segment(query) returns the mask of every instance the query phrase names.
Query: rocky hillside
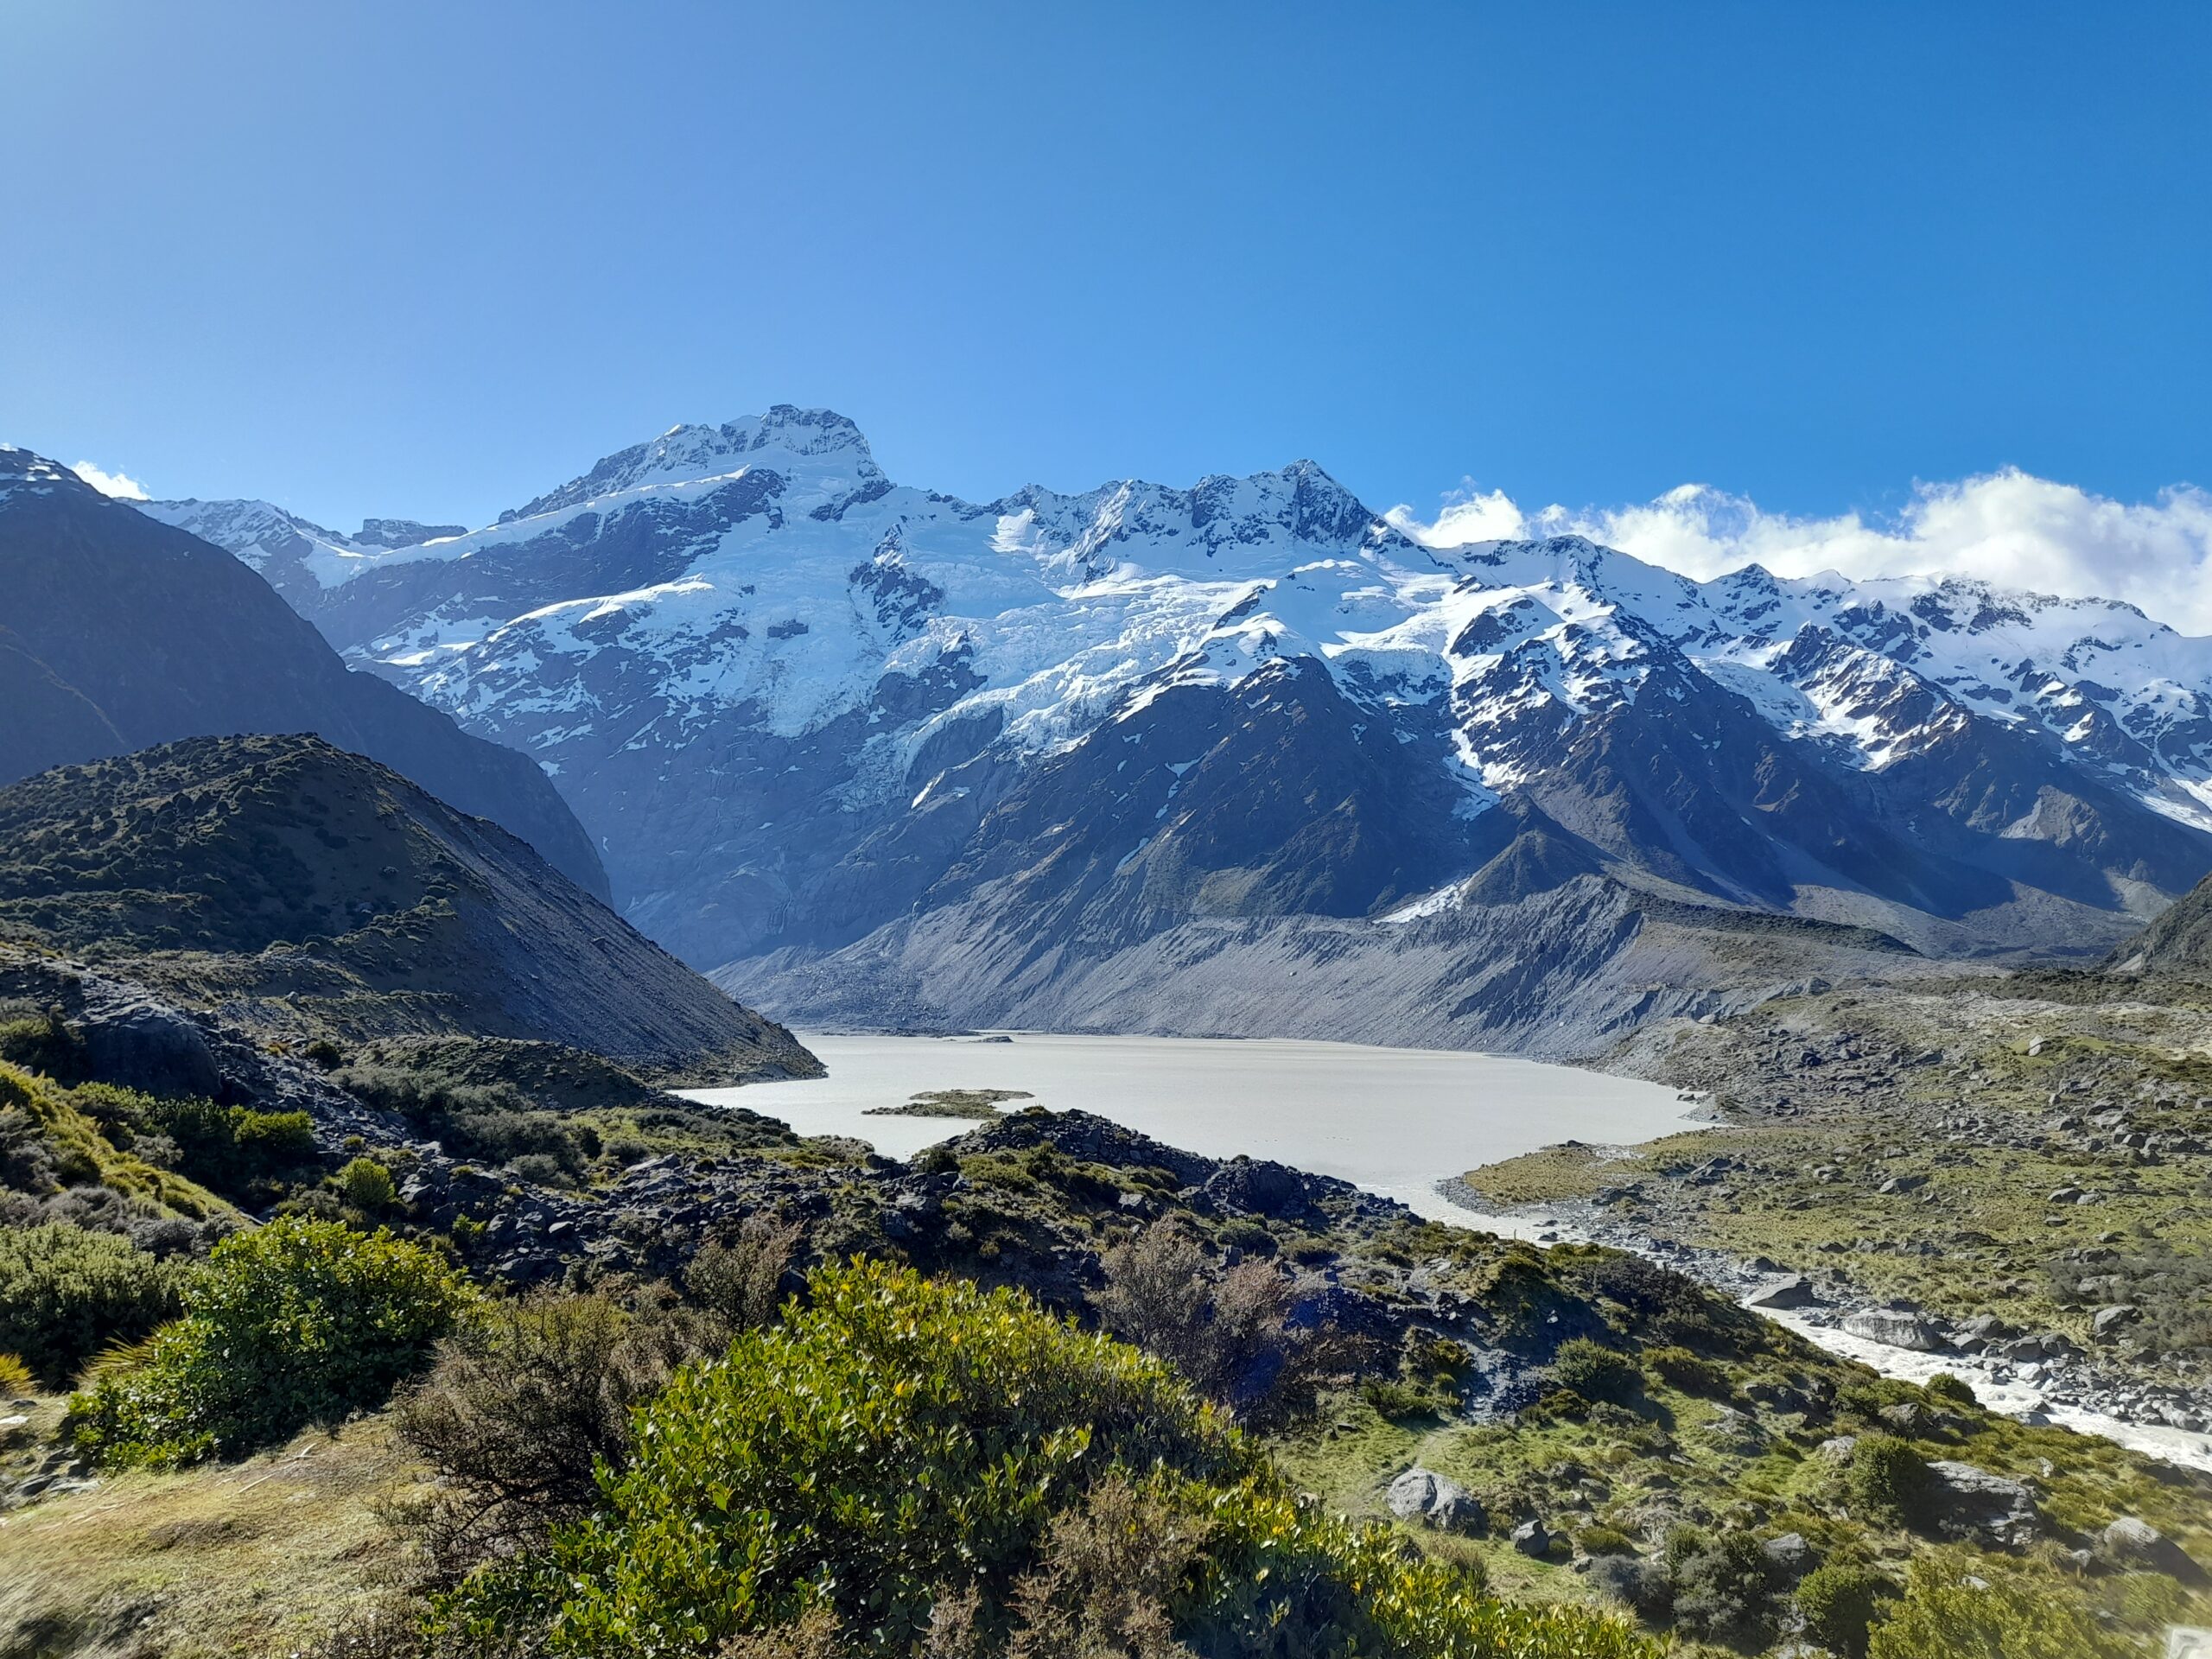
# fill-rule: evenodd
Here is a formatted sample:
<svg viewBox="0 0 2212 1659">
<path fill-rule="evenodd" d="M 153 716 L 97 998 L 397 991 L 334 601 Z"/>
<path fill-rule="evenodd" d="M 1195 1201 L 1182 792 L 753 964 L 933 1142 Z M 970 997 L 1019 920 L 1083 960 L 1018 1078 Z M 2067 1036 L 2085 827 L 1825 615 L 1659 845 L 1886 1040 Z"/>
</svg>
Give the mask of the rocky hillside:
<svg viewBox="0 0 2212 1659">
<path fill-rule="evenodd" d="M 494 824 L 454 811 L 385 766 L 309 736 L 194 739 L 110 760 L 56 769 L 0 791 L 0 929 L 50 949 L 127 965 L 133 976 L 274 1028 L 364 1037 L 438 1031 L 547 1041 L 595 1052 L 649 1073 L 702 1077 L 815 1074 L 819 1067 L 785 1030 L 731 1001 Z"/>
<path fill-rule="evenodd" d="M 816 1018 L 894 1007 L 912 1021 L 1053 1020 L 1105 1006 L 1124 1027 L 1352 1036 L 1414 1028 L 1426 1043 L 1524 1045 L 1543 1022 L 1527 1014 L 1567 983 L 1606 987 L 1550 1039 L 1584 1053 L 1652 1013 L 1688 1011 L 1700 987 L 1740 999 L 1900 944 L 1928 957 L 2101 956 L 2212 868 L 2212 652 L 2120 604 L 2056 600 L 1947 579 L 1781 581 L 1754 569 L 1700 585 L 1580 539 L 1435 548 L 1412 540 L 1311 463 L 1180 490 L 1128 480 L 1074 496 L 1034 488 L 980 505 L 893 483 L 842 416 L 783 407 L 720 427 L 681 427 L 620 453 L 476 531 L 396 547 L 334 536 L 255 503 L 153 503 L 145 511 L 219 540 L 266 574 L 348 657 L 542 761 L 604 850 L 624 912 L 674 950 L 766 1006 Z M 1853 931 L 1755 934 L 1777 918 Z"/>
<path fill-rule="evenodd" d="M 2119 970 L 2133 973 L 2172 973 L 2200 977 L 2212 972 L 2212 878 L 2209 878 L 2157 918 L 2148 928 L 2114 951 L 2111 963 Z"/>
<path fill-rule="evenodd" d="M 22 450 L 0 447 L 0 703 L 9 713 L 0 734 L 0 781 L 189 736 L 314 731 L 343 747 L 377 758 L 442 799 L 502 824 L 586 890 L 607 897 L 604 870 L 575 817 L 537 767 L 368 674 L 355 673 L 258 578 L 218 549 L 101 495 L 65 468 Z"/>
</svg>

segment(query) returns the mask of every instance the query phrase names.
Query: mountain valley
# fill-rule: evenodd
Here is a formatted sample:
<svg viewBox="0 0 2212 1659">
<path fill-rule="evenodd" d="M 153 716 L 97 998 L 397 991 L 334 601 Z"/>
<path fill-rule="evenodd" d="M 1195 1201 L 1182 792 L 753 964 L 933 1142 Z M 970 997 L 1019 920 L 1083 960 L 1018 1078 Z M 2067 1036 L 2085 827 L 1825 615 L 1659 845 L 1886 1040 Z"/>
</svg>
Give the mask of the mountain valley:
<svg viewBox="0 0 2212 1659">
<path fill-rule="evenodd" d="M 262 574 L 349 659 L 537 760 L 593 835 L 632 922 L 748 1000 L 797 1020 L 1330 1036 L 1588 1057 L 1650 1019 L 1733 1011 L 1815 977 L 2105 953 L 2212 868 L 2212 651 L 2120 604 L 2042 598 L 1951 579 L 1781 581 L 1753 568 L 1700 585 L 1578 539 L 1439 548 L 1415 542 L 1310 464 L 1179 490 L 1129 481 L 1075 496 L 1033 488 L 982 505 L 893 483 L 842 416 L 785 407 L 725 426 L 672 428 L 472 532 L 343 537 L 257 502 L 156 502 L 144 512 L 220 543 Z"/>
</svg>

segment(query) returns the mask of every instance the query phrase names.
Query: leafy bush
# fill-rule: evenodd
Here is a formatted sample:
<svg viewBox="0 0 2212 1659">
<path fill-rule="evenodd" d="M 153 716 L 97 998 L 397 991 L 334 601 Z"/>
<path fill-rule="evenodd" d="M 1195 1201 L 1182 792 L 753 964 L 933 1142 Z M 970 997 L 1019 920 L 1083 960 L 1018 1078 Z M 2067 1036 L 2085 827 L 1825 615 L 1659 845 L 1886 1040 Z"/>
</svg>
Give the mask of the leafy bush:
<svg viewBox="0 0 2212 1659">
<path fill-rule="evenodd" d="M 1633 1327 L 1659 1342 L 1707 1352 L 1734 1352 L 1745 1346 L 1758 1330 L 1756 1317 L 1713 1295 L 1691 1278 L 1635 1255 L 1614 1254 L 1603 1257 L 1588 1272 L 1591 1287 L 1617 1303 L 1630 1315 Z"/>
<path fill-rule="evenodd" d="M 102 1347 L 141 1338 L 179 1310 L 179 1272 L 115 1235 L 54 1224 L 0 1230 L 0 1351 L 15 1354 L 49 1386 L 62 1386 Z"/>
<path fill-rule="evenodd" d="M 1575 1338 L 1560 1345 L 1554 1362 L 1554 1376 L 1558 1384 L 1586 1400 L 1624 1403 L 1635 1398 L 1643 1386 L 1642 1371 L 1632 1361 L 1586 1338 Z"/>
<path fill-rule="evenodd" d="M 1941 1556 L 1923 1558 L 1909 1571 L 1904 1594 L 1887 1608 L 1867 1644 L 1868 1659 L 2118 1659 L 2138 1651 L 2133 1643 L 2101 1627 L 2080 1592 L 2047 1567 L 1978 1557 L 1967 1560 Z"/>
<path fill-rule="evenodd" d="M 542 1640 L 549 1652 L 575 1654 L 906 1655 L 925 1642 L 931 1654 L 1172 1653 L 1168 1634 L 1218 1659 L 1326 1653 L 1457 1659 L 1509 1651 L 1532 1659 L 1624 1659 L 1649 1650 L 1619 1624 L 1577 1610 L 1516 1611 L 1483 1599 L 1478 1581 L 1440 1562 L 1407 1560 L 1393 1536 L 1319 1516 L 1294 1497 L 1267 1459 L 1154 1357 L 1047 1315 L 1018 1293 L 926 1281 L 906 1269 L 860 1262 L 811 1274 L 807 1301 L 787 1303 L 777 1325 L 740 1337 L 722 1360 L 690 1364 L 637 1414 L 631 1463 L 602 1477 L 600 1508 L 537 1554 L 480 1569 L 436 1605 L 439 1639 Z"/>
<path fill-rule="evenodd" d="M 603 1296 L 541 1293 L 520 1300 L 480 1304 L 441 1345 L 434 1370 L 397 1399 L 395 1421 L 404 1440 L 438 1476 L 439 1492 L 409 1517 L 439 1580 L 450 1584 L 482 1560 L 543 1545 L 554 1527 L 587 1515 L 598 1499 L 597 1470 L 619 1473 L 630 1461 L 630 1408 L 664 1383 L 670 1370 L 627 1313 Z"/>
<path fill-rule="evenodd" d="M 1862 1520 L 1916 1528 L 1923 1522 L 1930 1497 L 1932 1480 L 1924 1458 L 1905 1440 L 1886 1434 L 1861 1435 L 1853 1450 L 1847 1476 L 1847 1487 L 1854 1512 Z"/>
<path fill-rule="evenodd" d="M 1758 1652 L 1772 1639 L 1777 1620 L 1776 1569 L 1753 1534 L 1732 1529 L 1679 1548 L 1670 1538 L 1669 1554 L 1673 1588 L 1672 1603 L 1676 1627 L 1688 1634 Z"/>
<path fill-rule="evenodd" d="M 1360 1382 L 1358 1395 L 1382 1418 L 1396 1422 L 1427 1416 L 1438 1413 L 1442 1403 L 1433 1388 L 1394 1378 L 1370 1378 Z"/>
<path fill-rule="evenodd" d="M 318 1155 L 311 1117 L 306 1111 L 270 1112 L 241 1106 L 224 1106 L 205 1097 L 159 1097 L 108 1084 L 83 1084 L 71 1093 L 71 1103 L 99 1125 L 103 1135 L 118 1148 L 135 1150 L 148 1161 L 172 1167 L 192 1180 L 230 1198 L 247 1198 L 259 1184 L 283 1177 L 315 1161 Z"/>
<path fill-rule="evenodd" d="M 733 1335 L 763 1327 L 772 1321 L 781 1301 L 783 1280 L 795 1257 L 803 1230 L 795 1223 L 779 1224 L 757 1217 L 747 1219 L 734 1239 L 709 1241 L 695 1256 L 683 1274 L 684 1287 Z"/>
<path fill-rule="evenodd" d="M 416 1134 L 439 1141 L 448 1154 L 499 1166 L 531 1156 L 547 1159 L 563 1179 L 571 1179 L 582 1171 L 588 1155 L 557 1113 L 538 1109 L 521 1090 L 506 1083 L 475 1084 L 392 1066 L 357 1065 L 334 1073 L 334 1080 L 371 1104 L 401 1115 Z"/>
<path fill-rule="evenodd" d="M 899 1649 L 925 1631 L 936 1586 L 950 1577 L 980 1576 L 1001 1595 L 1036 1543 L 1052 1510 L 1116 1462 L 1215 1475 L 1255 1465 L 1256 1457 L 1158 1363 L 1105 1338 L 1084 1335 L 1009 1293 L 931 1283 L 888 1266 L 859 1264 L 814 1275 L 811 1306 L 791 1311 L 779 1326 L 739 1338 L 724 1362 L 687 1368 L 639 1416 L 636 1462 L 605 1484 L 606 1509 L 564 1539 L 557 1557 L 569 1589 L 557 1630 L 566 1647 L 593 1652 L 684 1629 L 711 1639 L 794 1618 L 821 1591 Z"/>
<path fill-rule="evenodd" d="M 1705 1398 L 1726 1400 L 1735 1392 L 1727 1373 L 1720 1366 L 1684 1348 L 1669 1345 L 1651 1350 L 1643 1357 L 1645 1368 L 1664 1382 L 1688 1394 Z"/>
<path fill-rule="evenodd" d="M 1202 1394 L 1251 1422 L 1274 1421 L 1309 1410 L 1322 1381 L 1349 1367 L 1350 1347 L 1333 1332 L 1296 1328 L 1289 1322 L 1295 1293 L 1287 1273 L 1267 1262 L 1248 1261 L 1217 1274 L 1208 1256 L 1179 1229 L 1163 1223 L 1105 1252 L 1102 1263 L 1107 1283 L 1094 1299 L 1108 1329 L 1173 1364 Z"/>
<path fill-rule="evenodd" d="M 86 1046 L 81 1032 L 66 1020 L 60 1007 L 52 1007 L 35 1015 L 10 1019 L 0 1023 L 0 1059 L 66 1084 L 74 1083 L 85 1076 L 88 1064 Z"/>
<path fill-rule="evenodd" d="M 373 1217 L 390 1208 L 397 1200 L 397 1188 L 391 1172 L 384 1164 L 368 1157 L 354 1157 L 337 1174 L 339 1191 L 346 1205 L 364 1214 Z"/>
<path fill-rule="evenodd" d="M 1664 1616 L 1672 1605 L 1673 1581 L 1664 1564 L 1624 1554 L 1595 1555 L 1589 1564 L 1588 1581 L 1605 1596 L 1630 1608 L 1649 1619 Z"/>
<path fill-rule="evenodd" d="M 1974 1408 L 1979 1402 L 1971 1385 L 1955 1376 L 1948 1373 L 1938 1373 L 1929 1378 L 1925 1385 L 1925 1391 L 1931 1397 L 1949 1404 L 1968 1408 Z"/>
<path fill-rule="evenodd" d="M 1871 1631 L 1885 1602 L 1897 1593 L 1888 1577 L 1870 1567 L 1834 1561 L 1814 1570 L 1801 1581 L 1796 1592 L 1808 1637 L 1846 1659 L 1866 1659 Z"/>
<path fill-rule="evenodd" d="M 1278 1242 L 1273 1233 L 1262 1223 L 1241 1217 L 1223 1224 L 1217 1232 L 1217 1241 L 1224 1249 L 1236 1249 L 1252 1255 L 1274 1256 L 1278 1250 Z"/>
<path fill-rule="evenodd" d="M 234 1457 L 289 1435 L 308 1424 L 382 1404 L 395 1384 L 420 1367 L 466 1302 L 464 1284 L 436 1255 L 382 1230 L 368 1235 L 334 1223 L 291 1217 L 225 1239 L 185 1292 L 185 1317 L 156 1334 L 143 1365 L 102 1379 L 73 1402 L 67 1429 L 80 1451 L 110 1465 L 175 1465 L 213 1454 Z"/>
</svg>

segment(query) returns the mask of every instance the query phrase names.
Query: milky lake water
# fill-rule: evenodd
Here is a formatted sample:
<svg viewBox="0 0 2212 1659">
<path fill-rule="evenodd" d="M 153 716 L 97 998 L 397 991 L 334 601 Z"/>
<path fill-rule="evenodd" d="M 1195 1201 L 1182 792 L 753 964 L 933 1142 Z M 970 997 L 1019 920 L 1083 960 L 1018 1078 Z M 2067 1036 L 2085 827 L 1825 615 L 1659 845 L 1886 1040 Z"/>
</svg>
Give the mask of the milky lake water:
<svg viewBox="0 0 2212 1659">
<path fill-rule="evenodd" d="M 701 1103 L 737 1104 L 785 1120 L 801 1134 L 837 1134 L 866 1139 L 886 1156 L 902 1158 L 973 1127 L 965 1120 L 868 1116 L 868 1108 L 900 1104 L 919 1091 L 952 1088 L 1025 1090 L 1046 1108 L 1086 1109 L 1176 1147 L 1215 1158 L 1247 1154 L 1354 1182 L 1437 1219 L 1468 1222 L 1471 1214 L 1436 1193 L 1436 1182 L 1477 1166 L 1571 1139 L 1607 1145 L 1643 1141 L 1686 1127 L 1686 1108 L 1668 1088 L 1578 1069 L 1476 1053 L 1297 1041 L 1015 1033 L 1007 1039 L 799 1033 L 829 1071 L 825 1078 L 688 1093 Z"/>
</svg>

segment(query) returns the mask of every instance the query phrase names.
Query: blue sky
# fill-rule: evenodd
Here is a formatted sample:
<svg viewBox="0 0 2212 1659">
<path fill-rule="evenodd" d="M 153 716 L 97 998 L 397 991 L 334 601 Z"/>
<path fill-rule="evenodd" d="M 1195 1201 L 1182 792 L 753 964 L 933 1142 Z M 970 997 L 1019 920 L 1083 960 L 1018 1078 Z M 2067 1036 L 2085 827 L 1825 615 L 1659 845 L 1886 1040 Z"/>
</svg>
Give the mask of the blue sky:
<svg viewBox="0 0 2212 1659">
<path fill-rule="evenodd" d="M 1030 480 L 1074 489 L 1129 474 L 1175 482 L 1313 456 L 1376 506 L 1498 488 L 1523 505 L 1637 503 L 1695 480 L 1797 516 L 1910 509 L 1915 480 L 1956 480 L 2008 466 L 2128 503 L 2212 474 L 2211 7 L 1925 4 L 912 6 L 213 0 L 0 0 L 0 143 L 13 162 L 0 254 L 0 437 L 137 477 L 158 494 L 260 494 L 341 527 L 370 512 L 478 522 L 674 421 L 721 419 L 780 401 L 834 405 L 860 421 L 894 477 L 985 499 Z"/>
</svg>

